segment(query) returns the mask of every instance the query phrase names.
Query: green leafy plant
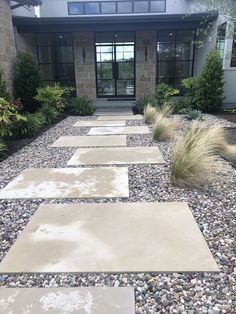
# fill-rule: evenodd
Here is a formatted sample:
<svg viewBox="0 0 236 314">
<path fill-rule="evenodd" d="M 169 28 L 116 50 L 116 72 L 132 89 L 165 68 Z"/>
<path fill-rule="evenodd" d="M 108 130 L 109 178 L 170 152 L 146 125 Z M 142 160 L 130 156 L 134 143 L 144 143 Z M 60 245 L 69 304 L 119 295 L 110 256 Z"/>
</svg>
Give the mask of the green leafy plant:
<svg viewBox="0 0 236 314">
<path fill-rule="evenodd" d="M 70 114 L 75 115 L 84 116 L 88 116 L 93 114 L 95 110 L 95 108 L 92 103 L 92 102 L 89 98 L 85 96 L 80 96 L 82 97 L 77 97 L 71 100 L 70 104 L 68 106 L 68 110 Z"/>
<path fill-rule="evenodd" d="M 186 92 L 186 96 L 192 108 L 200 110 L 204 112 L 211 112 L 219 110 L 222 106 L 224 95 L 223 97 L 224 91 L 223 89 L 224 85 L 224 74 L 221 56 L 218 50 L 214 49 L 209 51 L 206 58 L 206 61 L 201 74 L 195 77 L 186 79 L 182 82 L 185 88 Z"/>
<path fill-rule="evenodd" d="M 180 97 L 182 98 L 178 100 L 173 102 L 173 113 L 176 114 L 183 114 L 187 112 L 188 110 L 192 110 L 192 106 L 188 98 L 186 97 Z"/>
<path fill-rule="evenodd" d="M 1 161 L 4 157 L 7 150 L 7 145 L 5 143 L 1 142 L 0 143 L 0 159 Z"/>
<path fill-rule="evenodd" d="M 153 128 L 153 140 L 156 141 L 165 141 L 170 140 L 173 136 L 174 125 L 172 121 L 168 118 L 164 117 L 162 114 L 158 114 L 156 117 L 156 119 Z"/>
<path fill-rule="evenodd" d="M 39 111 L 34 113 L 29 113 L 25 115 L 25 120 L 23 121 L 19 121 L 14 123 L 12 127 L 12 134 L 13 134 L 15 138 L 30 137 L 38 134 L 42 128 L 46 125 L 46 119 L 44 115 Z"/>
<path fill-rule="evenodd" d="M 154 105 L 154 99 L 153 101 L 152 97 L 148 96 L 145 96 L 141 98 L 137 101 L 135 109 L 138 114 L 142 114 L 144 113 L 144 109 L 149 105 L 147 104 Z"/>
<path fill-rule="evenodd" d="M 61 114 L 59 111 L 52 107 L 48 105 L 43 105 L 39 111 L 40 112 L 42 113 L 45 118 L 46 124 L 50 124 L 58 120 Z"/>
<path fill-rule="evenodd" d="M 144 108 L 143 115 L 144 113 L 144 119 L 145 123 L 150 124 L 155 122 L 156 115 L 157 113 L 156 108 L 149 104 Z"/>
<path fill-rule="evenodd" d="M 3 76 L 3 72 L 4 71 L 0 70 L 0 98 L 2 98 L 8 101 L 10 101 L 11 97 L 11 96 L 8 90 L 7 89 L 6 81 L 4 80 Z"/>
<path fill-rule="evenodd" d="M 11 130 L 12 124 L 16 121 L 25 121 L 25 117 L 18 113 L 17 108 L 14 104 L 11 103 L 2 98 L 0 98 L 0 137 L 11 136 L 12 134 Z"/>
<path fill-rule="evenodd" d="M 36 94 L 37 89 L 40 85 L 41 81 L 40 76 L 40 70 L 37 62 L 34 57 L 30 54 L 25 52 L 17 54 L 17 59 L 15 71 L 14 88 L 14 94 L 15 98 L 20 98 L 23 105 L 23 112 L 34 112 L 38 107 L 38 105 L 34 98 Z"/>
<path fill-rule="evenodd" d="M 170 169 L 171 173 L 171 181 L 175 184 L 181 186 L 197 187 L 209 183 L 217 172 L 220 171 L 222 163 L 219 158 L 219 155 L 226 151 L 226 147 L 225 136 L 223 128 L 216 126 L 211 127 L 207 129 L 204 128 L 195 120 L 185 135 L 181 136 L 177 141 L 174 148 L 171 159 L 171 165 Z"/>
<path fill-rule="evenodd" d="M 203 115 L 201 111 L 197 110 L 188 110 L 186 113 L 188 119 L 191 120 L 203 120 Z"/>
<path fill-rule="evenodd" d="M 155 98 L 157 102 L 157 106 L 161 107 L 166 103 L 170 102 L 171 97 L 172 97 L 179 94 L 180 91 L 177 89 L 175 89 L 168 85 L 164 83 L 159 83 L 155 88 Z"/>
<path fill-rule="evenodd" d="M 65 105 L 63 97 L 67 90 L 60 86 L 60 84 L 56 83 L 53 85 L 48 85 L 37 89 L 37 94 L 34 98 L 40 103 L 44 106 L 44 105 L 48 107 L 48 106 L 52 107 L 61 112 L 65 109 Z"/>
</svg>

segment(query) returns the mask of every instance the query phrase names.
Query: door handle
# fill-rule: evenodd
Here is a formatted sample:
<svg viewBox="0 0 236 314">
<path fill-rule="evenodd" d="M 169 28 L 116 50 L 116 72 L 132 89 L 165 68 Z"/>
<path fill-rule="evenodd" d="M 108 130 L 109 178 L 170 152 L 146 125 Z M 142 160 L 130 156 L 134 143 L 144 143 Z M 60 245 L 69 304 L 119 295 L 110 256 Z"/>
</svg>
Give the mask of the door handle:
<svg viewBox="0 0 236 314">
<path fill-rule="evenodd" d="M 117 81 L 118 77 L 118 63 L 117 62 L 113 62 L 112 70 L 113 72 L 113 79 L 116 79 Z"/>
</svg>

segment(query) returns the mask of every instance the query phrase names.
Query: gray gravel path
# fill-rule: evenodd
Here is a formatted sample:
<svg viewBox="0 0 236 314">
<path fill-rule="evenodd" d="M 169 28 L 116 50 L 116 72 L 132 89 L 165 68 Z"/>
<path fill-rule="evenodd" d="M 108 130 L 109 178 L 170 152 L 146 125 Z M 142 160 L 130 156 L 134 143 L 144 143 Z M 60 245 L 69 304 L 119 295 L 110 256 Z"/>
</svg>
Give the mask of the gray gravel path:
<svg viewBox="0 0 236 314">
<path fill-rule="evenodd" d="M 198 224 L 221 270 L 219 274 L 200 273 L 192 274 L 56 274 L 38 274 L 0 275 L 0 286 L 7 287 L 51 287 L 108 286 L 132 286 L 136 288 L 136 314 L 167 313 L 207 313 L 211 314 L 224 313 L 235 313 L 236 303 L 236 269 L 234 265 L 235 258 L 236 202 L 236 170 L 225 162 L 225 170 L 211 186 L 202 190 L 179 188 L 172 185 L 169 179 L 169 165 L 172 143 L 153 143 L 150 135 L 136 135 L 128 137 L 128 146 L 149 146 L 158 145 L 167 163 L 163 165 L 128 165 L 129 171 L 130 196 L 127 202 L 164 201 L 187 201 Z M 49 145 L 55 141 L 58 137 L 68 135 L 85 135 L 90 128 L 76 128 L 71 126 L 79 117 L 68 117 L 40 136 L 36 140 L 5 160 L 0 164 L 1 178 L 0 187 L 2 188 L 25 168 L 36 167 L 67 167 L 66 163 L 77 148 L 50 148 Z M 0 200 L 0 260 L 3 258 L 26 224 L 42 202 L 60 203 L 60 200 L 45 200 Z M 206 114 L 203 122 L 205 126 L 217 123 L 230 127 L 235 126 L 231 123 Z M 80 200 L 67 200 L 63 203 L 115 202 L 122 201 L 122 199 L 84 199 Z M 181 133 L 191 123 L 182 116 L 176 116 L 179 126 L 177 132 Z M 143 121 L 128 121 L 126 125 L 142 125 Z"/>
</svg>

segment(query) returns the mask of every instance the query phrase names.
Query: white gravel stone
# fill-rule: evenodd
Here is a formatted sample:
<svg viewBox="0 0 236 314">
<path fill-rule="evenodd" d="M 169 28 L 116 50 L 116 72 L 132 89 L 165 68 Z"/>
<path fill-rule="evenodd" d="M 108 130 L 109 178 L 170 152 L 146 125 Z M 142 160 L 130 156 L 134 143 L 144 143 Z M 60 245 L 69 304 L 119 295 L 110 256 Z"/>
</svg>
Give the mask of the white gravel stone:
<svg viewBox="0 0 236 314">
<path fill-rule="evenodd" d="M 167 164 L 159 165 L 128 165 L 129 171 L 130 196 L 126 202 L 149 201 L 184 201 L 188 203 L 197 222 L 221 270 L 220 274 L 203 273 L 187 274 L 181 274 L 177 277 L 173 274 L 153 274 L 149 273 L 141 274 L 74 274 L 70 273 L 60 274 L 0 274 L 0 287 L 47 287 L 51 285 L 55 287 L 108 286 L 132 286 L 137 288 L 140 281 L 144 284 L 141 292 L 136 289 L 136 314 L 179 313 L 197 314 L 202 313 L 213 313 L 219 309 L 222 314 L 235 314 L 236 290 L 236 274 L 234 261 L 235 255 L 235 237 L 236 223 L 235 219 L 236 207 L 236 169 L 225 163 L 226 172 L 221 174 L 215 182 L 210 186 L 201 190 L 181 188 L 172 185 L 169 176 L 170 159 L 172 144 L 164 142 L 158 143 L 152 143 L 151 134 L 145 135 L 134 135 L 128 136 L 128 146 L 158 146 Z M 24 169 L 31 167 L 67 167 L 66 163 L 77 148 L 52 148 L 48 146 L 61 136 L 72 135 L 86 135 L 90 128 L 76 128 L 71 126 L 77 121 L 79 117 L 69 117 L 44 133 L 31 143 L 14 154 L 0 164 L 1 180 L 0 187 L 2 188 Z M 0 259 L 2 259 L 38 207 L 44 200 L 0 200 Z M 204 115 L 204 126 L 219 124 L 225 127 L 235 127 L 236 125 L 211 115 Z M 122 199 L 90 199 L 75 200 L 69 199 L 62 203 L 122 202 Z M 180 114 L 176 119 L 178 123 L 177 133 L 180 134 L 192 123 Z M 142 120 L 128 120 L 126 125 L 144 125 Z M 92 120 L 96 117 L 87 117 L 80 120 Z M 54 199 L 46 202 L 55 203 L 61 202 Z M 230 269 L 235 272 L 230 273 Z"/>
</svg>

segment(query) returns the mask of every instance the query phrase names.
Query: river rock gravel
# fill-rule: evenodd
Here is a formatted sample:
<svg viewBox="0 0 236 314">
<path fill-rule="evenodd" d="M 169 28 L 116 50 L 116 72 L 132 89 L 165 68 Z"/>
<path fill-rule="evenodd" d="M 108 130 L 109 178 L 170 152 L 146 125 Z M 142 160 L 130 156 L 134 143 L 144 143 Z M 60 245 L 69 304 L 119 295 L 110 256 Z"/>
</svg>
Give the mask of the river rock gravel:
<svg viewBox="0 0 236 314">
<path fill-rule="evenodd" d="M 191 314 L 198 313 L 216 314 L 221 313 L 235 313 L 236 305 L 236 270 L 235 261 L 236 201 L 236 170 L 224 160 L 224 170 L 210 186 L 200 189 L 179 188 L 171 184 L 169 175 L 170 159 L 173 144 L 165 142 L 153 143 L 151 134 L 149 135 L 134 135 L 128 136 L 128 146 L 158 146 L 167 164 L 161 165 L 128 165 L 129 173 L 130 196 L 126 202 L 164 201 L 184 201 L 188 203 L 197 222 L 220 269 L 220 274 L 203 273 L 185 274 L 180 273 L 164 274 L 142 273 L 134 274 L 130 273 L 126 274 L 75 274 L 71 273 L 61 274 L 0 274 L 0 287 L 68 287 L 91 286 L 131 286 L 135 288 L 136 306 L 136 314 L 173 313 Z M 68 117 L 41 135 L 34 141 L 0 163 L 1 178 L 0 187 L 1 189 L 24 169 L 34 167 L 67 167 L 66 163 L 77 148 L 52 148 L 48 146 L 61 136 L 70 135 L 86 135 L 90 128 L 71 127 L 80 118 L 76 117 Z M 3 258 L 38 207 L 43 202 L 60 203 L 60 200 L 40 200 L 0 200 L 0 261 Z M 203 123 L 206 127 L 215 124 L 219 124 L 225 127 L 235 127 L 235 124 L 211 115 L 204 115 Z M 177 123 L 176 134 L 180 134 L 192 123 L 183 115 L 173 117 Z M 63 203 L 120 202 L 125 200 L 119 199 L 102 199 L 63 200 Z M 130 121 L 126 125 L 144 125 L 143 121 Z M 87 117 L 83 119 L 94 119 L 94 117 Z"/>
</svg>

